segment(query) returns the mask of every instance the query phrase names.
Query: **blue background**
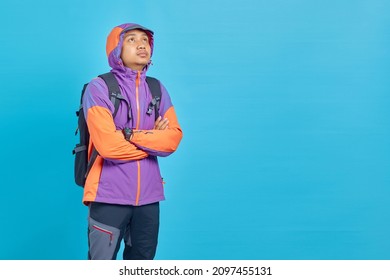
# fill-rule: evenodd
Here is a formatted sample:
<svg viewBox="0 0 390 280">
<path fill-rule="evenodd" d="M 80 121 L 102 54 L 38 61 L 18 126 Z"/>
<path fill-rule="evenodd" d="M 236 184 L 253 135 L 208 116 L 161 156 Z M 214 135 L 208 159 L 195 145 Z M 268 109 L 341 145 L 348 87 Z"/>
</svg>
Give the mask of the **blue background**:
<svg viewBox="0 0 390 280">
<path fill-rule="evenodd" d="M 279 0 L 204 1 L 95 1 L 28 1 L 2 0 L 0 6 L 1 146 L 0 259 L 85 259 L 87 251 L 86 222 L 87 208 L 81 204 L 82 190 L 73 183 L 73 147 L 78 140 L 74 135 L 80 92 L 83 84 L 109 69 L 105 53 L 105 38 L 113 27 L 125 22 L 137 22 L 155 30 L 155 50 L 150 75 L 160 78 L 169 90 L 184 132 L 184 138 L 177 152 L 159 161 L 166 184 L 166 200 L 161 205 L 161 227 L 157 259 L 390 259 L 390 96 L 390 12 L 390 2 L 383 0 L 316 0 L 283 1 Z"/>
</svg>

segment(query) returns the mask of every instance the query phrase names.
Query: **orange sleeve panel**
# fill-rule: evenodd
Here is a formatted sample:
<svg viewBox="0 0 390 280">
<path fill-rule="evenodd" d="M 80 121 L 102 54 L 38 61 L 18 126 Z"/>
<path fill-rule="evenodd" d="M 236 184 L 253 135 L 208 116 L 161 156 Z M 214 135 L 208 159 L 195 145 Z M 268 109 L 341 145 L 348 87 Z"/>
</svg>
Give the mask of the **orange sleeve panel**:
<svg viewBox="0 0 390 280">
<path fill-rule="evenodd" d="M 162 156 L 167 156 L 172 153 L 176 150 L 182 138 L 182 131 L 178 122 L 173 106 L 171 106 L 166 112 L 163 118 L 167 118 L 169 121 L 168 128 L 164 130 L 138 130 L 134 131 L 133 136 L 131 142 L 141 149 L 147 152 L 151 155 Z"/>
<path fill-rule="evenodd" d="M 138 160 L 148 157 L 147 153 L 139 149 L 134 145 L 126 140 L 122 132 L 121 131 L 117 131 L 110 111 L 106 108 L 98 106 L 93 106 L 88 109 L 87 122 L 91 141 L 102 158 L 109 160 L 119 160 L 123 161 Z"/>
</svg>

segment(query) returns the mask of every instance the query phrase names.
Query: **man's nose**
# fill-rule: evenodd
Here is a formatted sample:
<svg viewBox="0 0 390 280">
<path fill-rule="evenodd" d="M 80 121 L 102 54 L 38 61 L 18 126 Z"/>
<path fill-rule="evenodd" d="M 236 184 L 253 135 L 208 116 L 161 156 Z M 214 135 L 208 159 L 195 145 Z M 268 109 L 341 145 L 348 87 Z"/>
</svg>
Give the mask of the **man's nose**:
<svg viewBox="0 0 390 280">
<path fill-rule="evenodd" d="M 145 49 L 145 44 L 141 41 L 139 41 L 138 44 L 137 48 L 141 49 Z"/>
</svg>

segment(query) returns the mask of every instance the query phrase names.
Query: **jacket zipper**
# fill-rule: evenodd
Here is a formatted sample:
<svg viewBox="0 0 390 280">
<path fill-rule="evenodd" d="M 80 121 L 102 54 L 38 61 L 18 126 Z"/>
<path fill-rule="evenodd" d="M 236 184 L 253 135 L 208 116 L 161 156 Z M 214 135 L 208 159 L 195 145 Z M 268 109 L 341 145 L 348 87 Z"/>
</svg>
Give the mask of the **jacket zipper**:
<svg viewBox="0 0 390 280">
<path fill-rule="evenodd" d="M 139 94 L 139 90 L 140 76 L 140 72 L 137 73 L 136 82 L 136 103 L 137 115 L 136 130 L 140 129 L 139 128 L 140 120 L 140 111 Z"/>
<path fill-rule="evenodd" d="M 140 71 L 138 71 L 136 81 L 136 103 L 137 115 L 136 130 L 140 129 L 139 128 L 140 120 L 140 112 L 139 93 L 140 75 Z M 138 205 L 139 203 L 140 194 L 141 190 L 141 173 L 140 162 L 141 161 L 137 160 L 137 189 L 136 200 L 135 204 Z"/>
<path fill-rule="evenodd" d="M 113 238 L 113 234 L 112 232 L 102 228 L 95 225 L 93 225 L 93 229 L 94 228 L 99 231 L 104 233 L 109 234 L 110 240 L 110 246 L 112 243 Z"/>
</svg>

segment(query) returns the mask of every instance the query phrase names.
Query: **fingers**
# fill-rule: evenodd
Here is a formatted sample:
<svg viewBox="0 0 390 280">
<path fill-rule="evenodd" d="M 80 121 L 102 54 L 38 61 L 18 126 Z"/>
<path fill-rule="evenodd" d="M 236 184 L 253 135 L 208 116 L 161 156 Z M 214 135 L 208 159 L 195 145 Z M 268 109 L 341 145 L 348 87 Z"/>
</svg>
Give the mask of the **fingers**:
<svg viewBox="0 0 390 280">
<path fill-rule="evenodd" d="M 159 123 L 161 120 L 161 116 L 159 116 L 156 120 L 154 126 L 153 130 L 154 129 L 158 129 Z"/>
<path fill-rule="evenodd" d="M 156 121 L 155 124 L 154 129 L 159 130 L 163 130 L 167 128 L 169 123 L 169 120 L 167 118 L 163 119 L 161 118 L 163 117 L 159 116 Z"/>
<path fill-rule="evenodd" d="M 163 130 L 167 128 L 169 123 L 169 120 L 167 119 L 162 119 L 159 123 L 158 128 L 159 130 Z"/>
</svg>

